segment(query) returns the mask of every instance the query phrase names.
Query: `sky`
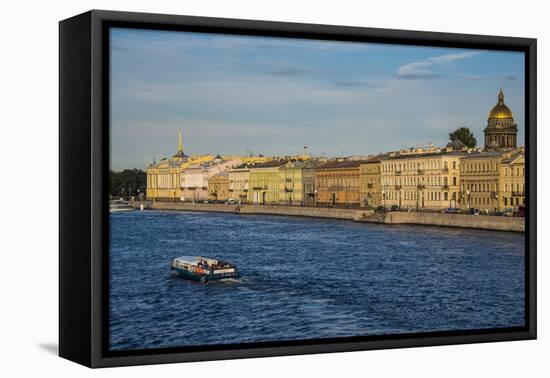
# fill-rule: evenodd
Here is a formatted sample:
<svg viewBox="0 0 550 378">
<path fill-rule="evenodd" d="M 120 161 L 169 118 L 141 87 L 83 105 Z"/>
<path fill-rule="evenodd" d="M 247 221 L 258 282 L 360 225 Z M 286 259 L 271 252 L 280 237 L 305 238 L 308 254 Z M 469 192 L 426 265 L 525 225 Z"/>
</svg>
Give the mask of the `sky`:
<svg viewBox="0 0 550 378">
<path fill-rule="evenodd" d="M 469 127 L 477 138 L 478 146 L 483 146 L 483 133 L 489 112 L 496 103 L 499 89 L 503 88 L 506 103 L 512 110 L 519 129 L 518 144 L 524 145 L 524 53 L 514 52 L 332 41 L 114 28 L 110 31 L 111 123 L 111 168 L 115 170 L 130 168 L 144 168 L 153 161 L 171 156 L 177 152 L 178 131 L 182 131 L 184 152 L 188 154 L 211 154 L 232 155 L 257 154 L 283 156 L 303 153 L 305 145 L 311 155 L 328 157 L 372 154 L 431 144 L 443 147 L 448 141 L 448 134 L 459 127 Z"/>
</svg>

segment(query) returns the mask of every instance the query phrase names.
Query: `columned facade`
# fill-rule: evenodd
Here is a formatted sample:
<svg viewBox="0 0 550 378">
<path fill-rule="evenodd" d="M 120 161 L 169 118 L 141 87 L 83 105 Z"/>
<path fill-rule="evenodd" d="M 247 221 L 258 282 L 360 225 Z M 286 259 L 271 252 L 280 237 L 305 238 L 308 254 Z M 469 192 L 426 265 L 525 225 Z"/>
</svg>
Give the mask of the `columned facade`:
<svg viewBox="0 0 550 378">
<path fill-rule="evenodd" d="M 501 88 L 498 97 L 498 101 L 489 114 L 487 126 L 484 131 L 485 135 L 485 150 L 492 150 L 515 149 L 517 146 L 517 125 L 514 121 L 512 111 L 508 108 L 504 102 L 504 94 Z"/>
</svg>

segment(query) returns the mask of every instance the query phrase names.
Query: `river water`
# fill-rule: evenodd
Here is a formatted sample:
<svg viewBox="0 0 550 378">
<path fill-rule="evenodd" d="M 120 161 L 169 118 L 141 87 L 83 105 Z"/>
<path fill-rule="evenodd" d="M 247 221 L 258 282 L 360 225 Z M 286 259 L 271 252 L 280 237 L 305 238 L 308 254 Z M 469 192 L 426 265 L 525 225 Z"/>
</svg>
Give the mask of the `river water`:
<svg viewBox="0 0 550 378">
<path fill-rule="evenodd" d="M 516 233 L 399 225 L 393 226 L 311 218 L 188 212 L 137 211 L 110 214 L 110 350 L 124 350 L 319 338 L 524 326 L 524 234 Z M 181 255 L 199 255 L 227 260 L 237 264 L 241 274 L 241 279 L 203 284 L 173 276 L 169 268 L 170 260 Z"/>
</svg>

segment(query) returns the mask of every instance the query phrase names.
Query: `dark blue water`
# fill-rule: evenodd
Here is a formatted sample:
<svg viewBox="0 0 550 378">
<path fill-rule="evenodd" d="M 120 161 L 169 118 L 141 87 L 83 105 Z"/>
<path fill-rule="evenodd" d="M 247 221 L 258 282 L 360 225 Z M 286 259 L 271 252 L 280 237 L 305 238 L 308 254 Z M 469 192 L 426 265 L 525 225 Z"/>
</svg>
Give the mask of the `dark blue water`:
<svg viewBox="0 0 550 378">
<path fill-rule="evenodd" d="M 147 211 L 111 214 L 110 277 L 110 343 L 112 350 L 118 350 L 316 338 L 520 326 L 524 326 L 524 234 L 453 229 L 420 226 L 391 226 L 306 218 L 205 213 Z M 242 275 L 240 280 L 203 284 L 172 276 L 168 263 L 179 255 L 199 255 L 228 260 L 237 264 Z"/>
</svg>

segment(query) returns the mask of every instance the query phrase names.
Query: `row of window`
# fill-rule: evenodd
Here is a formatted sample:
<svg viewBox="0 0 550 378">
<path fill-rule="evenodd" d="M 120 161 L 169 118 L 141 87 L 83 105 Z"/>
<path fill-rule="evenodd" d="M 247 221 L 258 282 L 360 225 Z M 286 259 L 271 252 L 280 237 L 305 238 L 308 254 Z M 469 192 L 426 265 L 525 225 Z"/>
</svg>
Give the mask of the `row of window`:
<svg viewBox="0 0 550 378">
<path fill-rule="evenodd" d="M 424 170 L 449 169 L 449 161 L 434 160 L 430 160 L 427 162 L 405 162 L 403 163 L 385 162 L 382 165 L 382 172 L 410 171 L 419 170 Z M 451 165 L 453 169 L 457 169 L 457 161 L 452 161 Z"/>
<path fill-rule="evenodd" d="M 479 192 L 498 192 L 498 184 L 494 183 L 476 183 L 474 184 L 470 184 L 462 185 L 462 191 Z M 524 187 L 525 189 L 524 183 L 511 183 L 508 186 L 508 183 L 504 183 L 504 192 L 514 191 L 520 193 L 524 192 Z"/>
<path fill-rule="evenodd" d="M 434 186 L 449 185 L 448 177 L 435 176 L 417 177 L 408 177 L 391 177 L 382 179 L 382 184 L 386 186 L 392 186 L 396 185 L 403 186 L 412 186 L 423 185 Z M 457 177 L 452 177 L 451 181 L 452 185 L 457 185 Z"/>
<path fill-rule="evenodd" d="M 504 168 L 504 175 L 507 176 L 514 176 L 514 172 L 515 174 L 515 176 L 520 176 L 524 177 L 525 175 L 525 168 L 523 167 L 515 167 L 515 169 L 513 168 Z"/>
<path fill-rule="evenodd" d="M 385 198 L 389 200 L 397 200 L 400 198 L 403 200 L 417 200 L 425 199 L 429 201 L 442 201 L 440 200 L 449 201 L 449 192 L 432 191 L 428 191 L 423 193 L 415 191 L 407 191 L 399 192 L 393 191 L 389 191 L 385 193 Z M 453 200 L 457 200 L 457 195 L 455 192 L 451 192 L 451 197 Z"/>
<path fill-rule="evenodd" d="M 497 164 L 493 162 L 488 162 L 486 163 L 463 163 L 462 167 L 461 172 L 497 172 L 497 168 L 498 168 Z"/>
<path fill-rule="evenodd" d="M 498 185 L 494 183 L 490 184 L 491 183 L 475 183 L 473 184 L 463 184 L 462 187 L 462 191 L 465 192 L 467 191 L 472 192 L 494 192 L 498 191 Z"/>
</svg>

